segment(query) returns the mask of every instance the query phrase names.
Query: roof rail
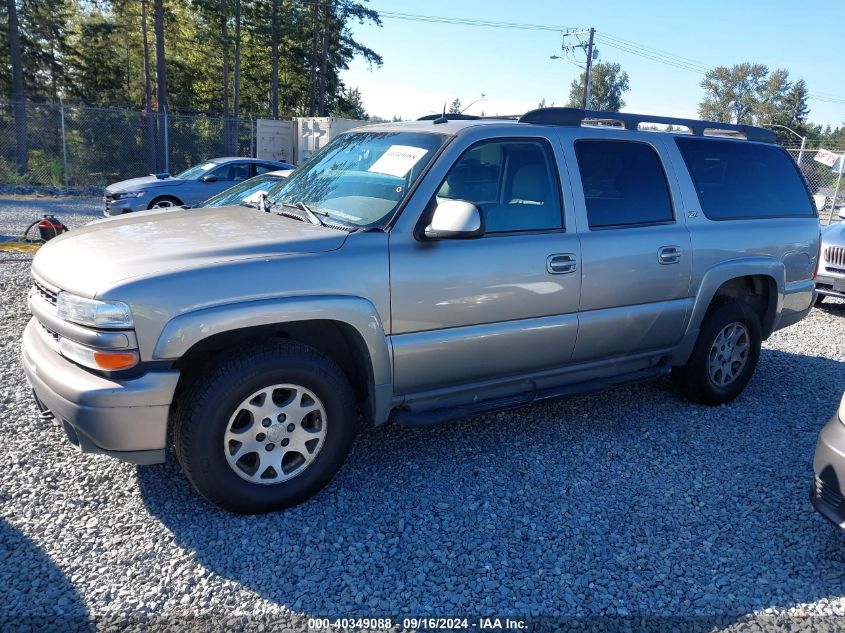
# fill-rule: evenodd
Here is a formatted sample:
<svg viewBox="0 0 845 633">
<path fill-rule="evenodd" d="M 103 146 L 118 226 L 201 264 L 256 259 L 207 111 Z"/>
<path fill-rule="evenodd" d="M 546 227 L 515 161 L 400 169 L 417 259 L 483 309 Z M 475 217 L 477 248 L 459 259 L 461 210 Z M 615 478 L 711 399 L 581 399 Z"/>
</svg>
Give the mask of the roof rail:
<svg viewBox="0 0 845 633">
<path fill-rule="evenodd" d="M 580 126 L 584 124 L 600 125 L 604 123 L 620 123 L 628 130 L 638 130 L 641 123 L 649 123 L 684 126 L 690 129 L 692 134 L 702 136 L 707 131 L 741 134 L 748 140 L 770 143 L 776 143 L 776 135 L 770 130 L 755 126 L 661 116 L 556 107 L 531 110 L 523 115 L 518 122 L 539 124 L 569 126 Z"/>
</svg>

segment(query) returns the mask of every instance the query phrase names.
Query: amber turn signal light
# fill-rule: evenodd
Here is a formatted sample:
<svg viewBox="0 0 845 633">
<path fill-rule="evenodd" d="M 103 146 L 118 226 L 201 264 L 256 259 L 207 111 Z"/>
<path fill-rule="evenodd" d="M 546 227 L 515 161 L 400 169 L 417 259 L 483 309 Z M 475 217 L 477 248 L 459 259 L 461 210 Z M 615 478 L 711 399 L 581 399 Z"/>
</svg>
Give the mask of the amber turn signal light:
<svg viewBox="0 0 845 633">
<path fill-rule="evenodd" d="M 105 370 L 112 371 L 130 368 L 137 363 L 137 357 L 135 353 L 118 353 L 94 352 L 94 360 L 99 368 Z"/>
</svg>

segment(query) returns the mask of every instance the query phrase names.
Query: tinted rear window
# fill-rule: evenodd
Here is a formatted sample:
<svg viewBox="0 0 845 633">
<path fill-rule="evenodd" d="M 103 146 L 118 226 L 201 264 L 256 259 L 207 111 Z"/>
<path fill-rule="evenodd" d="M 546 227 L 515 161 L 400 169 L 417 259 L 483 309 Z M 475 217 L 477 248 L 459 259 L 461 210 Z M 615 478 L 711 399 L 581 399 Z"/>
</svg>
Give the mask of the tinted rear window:
<svg viewBox="0 0 845 633">
<path fill-rule="evenodd" d="M 805 185 L 793 160 L 777 146 L 757 144 L 743 141 L 685 138 L 676 138 L 677 142 L 693 181 L 703 213 L 710 219 L 721 220 L 800 216 L 814 216 L 815 212 Z"/>
<path fill-rule="evenodd" d="M 654 149 L 645 143 L 610 140 L 580 140 L 574 143 L 584 194 L 590 229 L 614 227 L 636 226 L 673 221 L 673 213 L 666 178 L 660 161 Z"/>
</svg>

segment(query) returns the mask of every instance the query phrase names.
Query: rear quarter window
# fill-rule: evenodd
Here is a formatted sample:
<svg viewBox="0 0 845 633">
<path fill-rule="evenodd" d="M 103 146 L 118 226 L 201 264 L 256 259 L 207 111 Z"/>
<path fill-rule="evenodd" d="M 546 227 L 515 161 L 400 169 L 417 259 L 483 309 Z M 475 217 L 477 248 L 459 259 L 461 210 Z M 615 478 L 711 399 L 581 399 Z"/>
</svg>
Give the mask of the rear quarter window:
<svg viewBox="0 0 845 633">
<path fill-rule="evenodd" d="M 688 138 L 677 138 L 676 141 L 691 177 L 703 212 L 708 219 L 716 220 L 751 219 L 785 217 L 815 217 L 815 211 L 805 184 L 793 160 L 778 146 L 735 140 Z"/>
</svg>

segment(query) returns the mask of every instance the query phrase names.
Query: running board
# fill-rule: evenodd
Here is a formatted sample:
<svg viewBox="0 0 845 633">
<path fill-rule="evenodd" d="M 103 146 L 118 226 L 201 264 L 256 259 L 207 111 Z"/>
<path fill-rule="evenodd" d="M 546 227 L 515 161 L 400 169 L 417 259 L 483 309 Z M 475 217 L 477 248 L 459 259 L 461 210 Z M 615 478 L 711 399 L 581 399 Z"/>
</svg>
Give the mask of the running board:
<svg viewBox="0 0 845 633">
<path fill-rule="evenodd" d="M 536 403 L 551 401 L 571 396 L 600 391 L 610 388 L 635 383 L 669 374 L 672 366 L 668 363 L 662 363 L 654 367 L 612 377 L 598 379 L 498 398 L 481 401 L 465 405 L 418 411 L 403 409 L 396 409 L 391 413 L 390 420 L 403 426 L 414 427 L 421 427 L 513 409 Z"/>
</svg>

